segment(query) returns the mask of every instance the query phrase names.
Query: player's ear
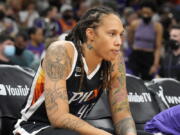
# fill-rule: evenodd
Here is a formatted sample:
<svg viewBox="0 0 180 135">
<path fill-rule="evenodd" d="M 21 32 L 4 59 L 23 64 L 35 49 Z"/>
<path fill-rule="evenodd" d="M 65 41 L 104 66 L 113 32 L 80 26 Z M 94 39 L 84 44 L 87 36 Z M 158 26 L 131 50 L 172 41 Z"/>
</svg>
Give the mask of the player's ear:
<svg viewBox="0 0 180 135">
<path fill-rule="evenodd" d="M 94 40 L 95 34 L 94 29 L 92 28 L 88 28 L 87 27 L 86 32 L 87 39 L 91 41 Z"/>
</svg>

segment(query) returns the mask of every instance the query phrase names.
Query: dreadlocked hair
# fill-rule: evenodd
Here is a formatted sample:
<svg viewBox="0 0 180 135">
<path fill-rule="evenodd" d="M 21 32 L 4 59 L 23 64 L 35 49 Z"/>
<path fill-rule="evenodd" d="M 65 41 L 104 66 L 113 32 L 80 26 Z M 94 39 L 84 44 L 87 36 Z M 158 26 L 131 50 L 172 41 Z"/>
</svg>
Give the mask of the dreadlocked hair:
<svg viewBox="0 0 180 135">
<path fill-rule="evenodd" d="M 82 43 L 84 43 L 88 40 L 87 39 L 85 32 L 86 34 L 86 29 L 88 28 L 92 28 L 94 29 L 99 26 L 101 19 L 101 18 L 103 15 L 114 14 L 118 15 L 111 9 L 107 7 L 101 6 L 100 7 L 96 7 L 89 10 L 82 16 L 80 20 L 77 24 L 72 30 L 66 37 L 65 39 L 71 41 L 75 44 L 76 50 L 77 48 L 78 53 L 82 54 L 83 57 L 84 55 L 82 49 Z M 111 66 L 111 62 L 110 62 L 103 60 L 102 63 L 102 73 L 103 81 L 101 85 L 102 90 L 109 89 L 110 85 L 109 84 L 111 80 L 110 74 Z M 83 62 L 82 57 L 80 58 L 82 70 L 81 71 L 81 77 L 80 81 L 79 90 L 81 90 L 83 82 L 84 74 L 84 66 Z"/>
</svg>

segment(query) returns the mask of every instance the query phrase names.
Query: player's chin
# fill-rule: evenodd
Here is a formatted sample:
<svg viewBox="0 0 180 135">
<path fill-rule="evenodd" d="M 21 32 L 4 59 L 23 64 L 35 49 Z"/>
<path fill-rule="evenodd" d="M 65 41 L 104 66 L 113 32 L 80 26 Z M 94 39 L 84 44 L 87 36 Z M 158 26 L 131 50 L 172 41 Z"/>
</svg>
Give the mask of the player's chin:
<svg viewBox="0 0 180 135">
<path fill-rule="evenodd" d="M 112 55 L 108 57 L 107 56 L 103 59 L 110 62 L 115 60 L 116 58 L 116 56 L 112 56 Z"/>
</svg>

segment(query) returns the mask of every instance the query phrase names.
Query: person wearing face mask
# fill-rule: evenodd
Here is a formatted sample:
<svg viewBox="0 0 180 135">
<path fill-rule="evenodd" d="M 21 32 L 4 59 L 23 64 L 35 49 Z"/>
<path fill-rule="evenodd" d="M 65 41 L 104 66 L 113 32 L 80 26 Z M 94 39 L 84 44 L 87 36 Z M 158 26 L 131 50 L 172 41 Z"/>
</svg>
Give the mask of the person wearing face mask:
<svg viewBox="0 0 180 135">
<path fill-rule="evenodd" d="M 28 37 L 24 32 L 20 32 L 16 35 L 15 42 L 15 55 L 12 57 L 10 57 L 11 61 L 17 65 L 25 67 L 31 67 L 31 65 L 33 62 L 34 60 L 35 62 L 35 55 L 30 51 L 26 49 L 27 45 Z"/>
<path fill-rule="evenodd" d="M 157 72 L 159 67 L 160 55 L 161 46 L 163 29 L 161 23 L 152 21 L 152 18 L 156 10 L 156 3 L 152 0 L 142 0 L 141 4 L 140 5 L 141 9 L 140 10 L 141 19 L 136 20 L 132 22 L 128 29 L 128 43 L 132 49 L 132 52 L 130 56 L 128 65 L 134 75 L 141 77 L 144 80 L 151 80 Z"/>
<path fill-rule="evenodd" d="M 63 5 L 62 6 L 60 10 L 60 12 L 62 16 L 59 21 L 61 30 L 61 33 L 64 33 L 70 31 L 76 24 L 76 22 L 74 18 L 73 17 L 73 10 L 71 6 L 72 5 L 65 4 Z"/>
<path fill-rule="evenodd" d="M 2 35 L 0 35 L 0 64 L 4 64 L 13 65 L 15 64 L 10 60 L 10 57 L 13 57 L 15 53 L 15 48 L 13 39 L 10 37 Z"/>
<path fill-rule="evenodd" d="M 170 38 L 169 42 L 167 42 L 168 49 L 167 50 L 163 59 L 162 60 L 161 68 L 160 68 L 159 72 L 159 76 L 156 77 L 168 77 L 176 79 L 180 81 L 180 25 L 173 25 L 171 29 L 169 33 L 170 33 Z"/>
</svg>

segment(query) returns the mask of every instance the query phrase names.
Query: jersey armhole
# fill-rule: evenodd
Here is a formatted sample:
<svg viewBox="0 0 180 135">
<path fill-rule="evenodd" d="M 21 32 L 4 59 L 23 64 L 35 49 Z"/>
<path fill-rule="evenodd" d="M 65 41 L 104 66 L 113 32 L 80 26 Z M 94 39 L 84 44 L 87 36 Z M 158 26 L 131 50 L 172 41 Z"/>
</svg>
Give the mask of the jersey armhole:
<svg viewBox="0 0 180 135">
<path fill-rule="evenodd" d="M 73 72 L 76 64 L 78 55 L 77 50 L 75 47 L 74 43 L 70 41 L 67 41 L 73 46 L 74 50 L 74 53 L 72 65 L 71 70 L 69 74 L 66 79 L 66 80 L 69 79 Z"/>
</svg>

